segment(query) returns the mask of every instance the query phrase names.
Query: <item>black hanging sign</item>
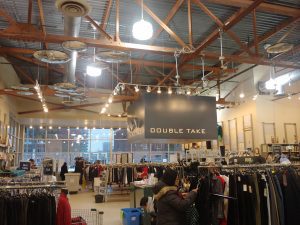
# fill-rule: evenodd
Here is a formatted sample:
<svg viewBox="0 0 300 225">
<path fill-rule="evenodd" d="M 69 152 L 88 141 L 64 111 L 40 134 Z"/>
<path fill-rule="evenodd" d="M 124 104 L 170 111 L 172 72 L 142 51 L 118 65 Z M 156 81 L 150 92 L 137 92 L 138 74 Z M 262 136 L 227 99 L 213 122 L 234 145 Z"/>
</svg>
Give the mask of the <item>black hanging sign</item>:
<svg viewBox="0 0 300 225">
<path fill-rule="evenodd" d="M 217 139 L 217 126 L 216 105 L 216 101 L 214 97 L 200 96 L 170 95 L 164 94 L 146 94 L 141 96 L 141 100 L 137 104 L 133 103 L 133 107 L 129 107 L 128 114 L 128 120 L 129 124 L 128 128 L 129 132 L 129 141 L 135 142 L 134 139 L 138 139 L 142 137 L 146 140 L 154 140 L 150 142 L 179 143 L 198 140 L 210 140 Z M 131 131 L 133 126 L 132 123 L 134 124 L 134 128 L 139 128 L 139 130 L 135 129 L 135 130 L 139 135 L 139 137 Z M 139 114 L 135 109 L 139 108 Z M 130 140 L 130 136 L 135 137 Z M 135 122 L 132 122 L 133 117 Z M 166 140 L 164 141 L 157 141 L 159 140 Z"/>
</svg>

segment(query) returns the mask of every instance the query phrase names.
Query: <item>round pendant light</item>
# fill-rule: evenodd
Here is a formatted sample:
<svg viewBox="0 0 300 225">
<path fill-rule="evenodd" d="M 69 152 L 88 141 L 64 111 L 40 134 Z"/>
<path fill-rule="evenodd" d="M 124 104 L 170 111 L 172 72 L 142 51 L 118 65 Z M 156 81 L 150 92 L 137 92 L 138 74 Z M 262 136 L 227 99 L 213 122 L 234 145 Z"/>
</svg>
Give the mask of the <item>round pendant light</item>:
<svg viewBox="0 0 300 225">
<path fill-rule="evenodd" d="M 151 23 L 142 19 L 141 20 L 136 22 L 133 26 L 132 33 L 134 38 L 140 40 L 147 40 L 151 38 L 153 34 L 153 28 Z"/>
</svg>

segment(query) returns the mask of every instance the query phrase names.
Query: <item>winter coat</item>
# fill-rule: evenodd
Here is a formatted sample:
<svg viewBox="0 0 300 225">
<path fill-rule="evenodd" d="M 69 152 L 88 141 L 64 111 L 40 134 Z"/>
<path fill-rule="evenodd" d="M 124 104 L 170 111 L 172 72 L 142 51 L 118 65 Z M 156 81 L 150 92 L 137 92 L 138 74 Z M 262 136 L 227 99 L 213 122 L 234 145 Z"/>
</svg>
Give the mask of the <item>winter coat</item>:
<svg viewBox="0 0 300 225">
<path fill-rule="evenodd" d="M 63 193 L 61 193 L 59 198 L 57 208 L 56 221 L 56 225 L 71 225 L 71 209 L 67 196 Z"/>
<path fill-rule="evenodd" d="M 160 181 L 153 187 L 153 191 L 155 195 L 156 204 L 157 208 L 157 225 L 185 225 L 185 212 L 192 204 L 196 200 L 197 193 L 192 191 L 187 195 L 185 199 L 179 195 L 177 191 L 177 187 L 173 186 L 167 186 L 164 182 Z"/>
<path fill-rule="evenodd" d="M 68 169 L 67 165 L 63 165 L 61 168 L 60 176 L 63 181 L 65 180 L 65 174 L 68 173 Z"/>
</svg>

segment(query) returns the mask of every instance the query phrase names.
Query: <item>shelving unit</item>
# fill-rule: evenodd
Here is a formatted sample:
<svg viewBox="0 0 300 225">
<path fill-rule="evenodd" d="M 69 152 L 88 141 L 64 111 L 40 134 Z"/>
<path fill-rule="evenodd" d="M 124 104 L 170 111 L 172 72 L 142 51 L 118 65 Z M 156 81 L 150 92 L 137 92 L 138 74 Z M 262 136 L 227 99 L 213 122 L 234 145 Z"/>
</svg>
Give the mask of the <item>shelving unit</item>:
<svg viewBox="0 0 300 225">
<path fill-rule="evenodd" d="M 288 158 L 292 161 L 300 161 L 300 152 L 299 145 L 297 144 L 262 144 L 261 147 L 261 155 L 264 157 L 266 157 L 268 153 L 273 153 L 273 155 L 282 153 L 288 156 Z"/>
</svg>

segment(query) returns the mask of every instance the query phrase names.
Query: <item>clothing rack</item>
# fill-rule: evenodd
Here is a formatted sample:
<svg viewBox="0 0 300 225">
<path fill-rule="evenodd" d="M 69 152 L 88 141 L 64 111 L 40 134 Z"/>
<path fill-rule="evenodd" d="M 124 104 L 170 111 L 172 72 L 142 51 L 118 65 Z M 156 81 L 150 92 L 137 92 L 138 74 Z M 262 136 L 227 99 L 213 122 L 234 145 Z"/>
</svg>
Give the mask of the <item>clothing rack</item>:
<svg viewBox="0 0 300 225">
<path fill-rule="evenodd" d="M 43 182 L 9 182 L 5 184 L 7 185 L 0 185 L 0 189 L 26 189 L 51 188 L 57 189 L 61 188 L 65 188 L 65 182 L 47 182 L 49 183 Z"/>
<path fill-rule="evenodd" d="M 201 165 L 197 167 L 200 168 L 215 168 L 228 169 L 232 169 L 249 168 L 266 168 L 279 167 L 283 168 L 290 167 L 300 167 L 300 163 L 295 163 L 291 164 L 253 164 L 235 165 Z"/>
<path fill-rule="evenodd" d="M 0 186 L 0 189 L 36 189 L 47 188 L 56 189 L 65 188 L 65 186 L 61 185 L 54 185 L 48 184 L 50 185 L 36 185 L 28 186 L 30 185 L 26 186 L 19 185 L 13 186 L 15 185 L 9 186 Z"/>
<path fill-rule="evenodd" d="M 150 163 L 144 162 L 146 163 L 130 163 L 120 164 L 116 164 L 104 165 L 108 168 L 121 168 L 132 167 L 149 166 L 177 166 L 180 164 L 176 163 L 156 163 L 148 162 Z"/>
</svg>

